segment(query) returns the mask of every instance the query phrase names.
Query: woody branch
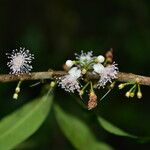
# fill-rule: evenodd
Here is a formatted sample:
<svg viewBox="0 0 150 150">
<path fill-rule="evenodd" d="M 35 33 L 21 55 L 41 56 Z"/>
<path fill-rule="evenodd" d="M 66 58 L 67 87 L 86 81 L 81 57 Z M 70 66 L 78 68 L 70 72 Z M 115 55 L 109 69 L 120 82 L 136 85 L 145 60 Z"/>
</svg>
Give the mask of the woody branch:
<svg viewBox="0 0 150 150">
<path fill-rule="evenodd" d="M 67 74 L 67 72 L 63 71 L 56 71 L 50 70 L 52 71 L 42 72 L 35 72 L 28 74 L 22 74 L 18 76 L 19 75 L 6 74 L 0 75 L 0 82 L 9 82 L 23 80 L 37 80 L 52 79 L 56 77 L 59 77 Z M 117 81 L 124 82 L 133 82 L 133 83 L 138 81 L 139 84 L 143 85 L 150 86 L 150 77 L 143 76 L 130 73 L 126 73 L 120 72 L 117 75 Z M 97 79 L 100 77 L 97 75 L 93 74 L 89 72 L 89 73 L 86 74 L 86 77 L 90 79 Z"/>
</svg>

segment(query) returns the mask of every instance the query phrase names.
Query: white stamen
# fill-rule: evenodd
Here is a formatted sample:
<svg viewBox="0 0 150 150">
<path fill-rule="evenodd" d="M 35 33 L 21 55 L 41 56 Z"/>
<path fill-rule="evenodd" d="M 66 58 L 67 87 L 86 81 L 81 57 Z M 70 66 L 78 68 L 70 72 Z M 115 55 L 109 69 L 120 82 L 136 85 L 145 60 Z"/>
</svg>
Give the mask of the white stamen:
<svg viewBox="0 0 150 150">
<path fill-rule="evenodd" d="M 86 64 L 92 61 L 93 59 L 92 55 L 93 56 L 92 52 L 93 53 L 92 51 L 85 53 L 82 51 L 81 50 L 81 55 L 79 55 L 75 53 L 76 57 L 77 60 L 81 62 L 79 63 Z"/>
<path fill-rule="evenodd" d="M 7 56 L 8 54 L 8 57 L 10 60 L 7 64 L 11 71 L 10 72 L 11 74 L 15 74 L 17 75 L 25 73 L 29 73 L 32 69 L 32 65 L 31 64 L 33 58 L 34 60 L 34 55 L 32 54 L 30 54 L 29 50 L 25 50 L 25 48 L 22 48 L 18 49 L 20 50 L 16 49 L 12 51 L 12 54 L 10 54 L 6 53 Z"/>
</svg>

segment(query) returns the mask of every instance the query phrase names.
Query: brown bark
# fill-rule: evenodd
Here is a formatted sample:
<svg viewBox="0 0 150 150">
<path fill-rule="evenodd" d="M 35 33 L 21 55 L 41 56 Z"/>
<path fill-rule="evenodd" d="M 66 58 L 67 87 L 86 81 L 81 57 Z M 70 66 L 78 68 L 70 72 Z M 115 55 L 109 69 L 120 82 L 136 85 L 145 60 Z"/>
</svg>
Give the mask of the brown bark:
<svg viewBox="0 0 150 150">
<path fill-rule="evenodd" d="M 23 80 L 38 80 L 49 79 L 53 79 L 54 77 L 58 77 L 68 74 L 64 71 L 56 71 L 50 70 L 52 71 L 42 72 L 35 72 L 28 74 L 16 75 L 6 74 L 0 75 L 0 82 L 7 82 Z M 150 86 L 150 77 L 143 76 L 130 73 L 127 73 L 119 72 L 117 76 L 117 81 L 124 82 L 133 82 L 133 83 L 138 81 L 140 83 L 138 84 Z M 98 75 L 93 75 L 92 73 L 88 73 L 87 76 L 87 78 L 93 79 L 97 79 L 99 78 Z"/>
</svg>

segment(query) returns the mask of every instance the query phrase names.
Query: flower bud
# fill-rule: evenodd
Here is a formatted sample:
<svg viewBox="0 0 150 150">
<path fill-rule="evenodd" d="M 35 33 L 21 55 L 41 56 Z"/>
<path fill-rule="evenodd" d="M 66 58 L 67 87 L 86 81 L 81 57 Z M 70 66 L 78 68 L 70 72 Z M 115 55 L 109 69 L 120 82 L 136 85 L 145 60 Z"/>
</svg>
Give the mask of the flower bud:
<svg viewBox="0 0 150 150">
<path fill-rule="evenodd" d="M 54 88 L 56 84 L 53 80 L 50 84 L 50 87 L 53 88 Z"/>
<path fill-rule="evenodd" d="M 137 98 L 141 99 L 142 97 L 142 93 L 141 92 L 137 92 Z"/>
<path fill-rule="evenodd" d="M 110 88 L 113 89 L 115 85 L 115 82 L 113 82 L 112 84 L 111 82 Z"/>
<path fill-rule="evenodd" d="M 121 89 L 123 89 L 125 86 L 125 84 L 119 84 L 118 88 Z"/>
<path fill-rule="evenodd" d="M 126 92 L 125 96 L 129 98 L 130 96 L 130 92 L 128 92 L 130 91 Z"/>
<path fill-rule="evenodd" d="M 134 92 L 130 92 L 130 97 L 134 97 L 135 93 Z"/>
<path fill-rule="evenodd" d="M 18 99 L 18 95 L 19 94 L 15 93 L 14 92 L 13 99 Z"/>
<path fill-rule="evenodd" d="M 18 93 L 20 92 L 20 87 L 16 87 L 15 92 Z"/>
<path fill-rule="evenodd" d="M 110 63 L 114 62 L 113 61 L 113 49 L 110 49 L 106 54 L 106 61 Z"/>
<path fill-rule="evenodd" d="M 73 65 L 74 64 L 72 60 L 67 60 L 66 63 L 65 63 L 68 68 L 71 68 Z"/>
<path fill-rule="evenodd" d="M 84 92 L 83 90 L 80 90 L 79 93 L 80 98 L 82 99 L 82 94 L 83 96 Z"/>
<path fill-rule="evenodd" d="M 104 56 L 100 55 L 99 55 L 96 60 L 98 63 L 103 63 L 105 60 Z"/>
<path fill-rule="evenodd" d="M 83 69 L 82 72 L 83 75 L 86 74 L 87 70 L 85 69 Z"/>
</svg>

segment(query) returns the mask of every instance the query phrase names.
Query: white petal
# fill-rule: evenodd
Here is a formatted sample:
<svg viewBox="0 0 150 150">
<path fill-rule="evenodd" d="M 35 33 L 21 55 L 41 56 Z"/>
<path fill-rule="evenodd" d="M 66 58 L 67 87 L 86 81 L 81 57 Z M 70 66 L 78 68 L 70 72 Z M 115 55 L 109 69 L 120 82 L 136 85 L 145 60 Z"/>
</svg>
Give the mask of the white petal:
<svg viewBox="0 0 150 150">
<path fill-rule="evenodd" d="M 76 67 L 74 67 L 70 69 L 68 73 L 73 77 L 77 79 L 78 78 L 81 76 L 81 70 Z"/>
<path fill-rule="evenodd" d="M 98 63 L 99 64 L 94 64 L 93 67 L 94 71 L 99 74 L 101 74 L 103 72 L 104 68 L 104 66 L 103 65 Z"/>
</svg>

